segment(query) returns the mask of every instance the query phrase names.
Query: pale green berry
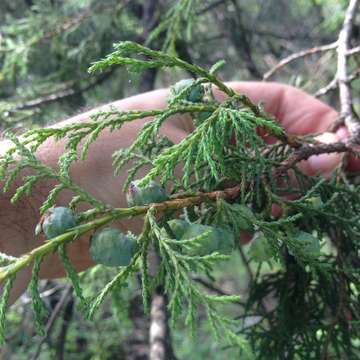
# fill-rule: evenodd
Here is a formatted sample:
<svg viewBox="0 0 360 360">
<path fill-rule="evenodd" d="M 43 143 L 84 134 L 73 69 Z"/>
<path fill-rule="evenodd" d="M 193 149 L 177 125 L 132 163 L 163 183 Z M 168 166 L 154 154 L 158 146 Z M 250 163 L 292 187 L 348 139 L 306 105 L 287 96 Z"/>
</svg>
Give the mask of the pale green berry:
<svg viewBox="0 0 360 360">
<path fill-rule="evenodd" d="M 271 259 L 273 255 L 271 254 L 273 253 L 271 245 L 270 245 L 268 240 L 265 236 L 263 232 L 259 231 L 254 236 L 251 242 L 250 241 L 250 246 L 248 252 L 248 253 L 252 260 L 259 262 L 267 261 Z"/>
<path fill-rule="evenodd" d="M 133 236 L 124 234 L 119 229 L 107 227 L 97 231 L 95 233 L 91 238 L 89 251 L 91 257 L 95 263 L 111 267 L 120 266 L 125 266 L 129 265 L 138 247 L 136 240 Z"/>
<path fill-rule="evenodd" d="M 254 230 L 254 226 L 253 225 L 255 220 L 255 216 L 250 208 L 244 205 L 240 204 L 233 204 L 232 207 L 239 215 L 238 218 L 238 222 L 239 228 L 245 231 L 250 231 L 250 232 Z"/>
<path fill-rule="evenodd" d="M 171 234 L 169 234 L 168 229 L 163 228 L 161 231 L 161 235 L 165 238 L 169 238 L 169 237 L 173 236 L 177 239 L 180 239 L 191 224 L 191 223 L 188 222 L 184 220 L 178 219 L 173 219 L 169 221 L 168 220 L 167 224 L 170 228 Z"/>
<path fill-rule="evenodd" d="M 310 204 L 315 208 L 318 209 L 322 207 L 323 205 L 323 201 L 322 203 L 321 197 L 317 196 L 313 196 L 313 197 L 308 198 L 307 197 L 306 202 Z"/>
<path fill-rule="evenodd" d="M 141 186 L 143 187 L 138 186 L 139 180 L 135 180 L 130 183 L 128 191 L 126 196 L 128 205 L 130 207 L 147 205 L 151 203 L 157 203 L 162 202 L 168 199 L 165 189 L 158 184 L 154 181 L 150 181 L 149 185 Z"/>
<path fill-rule="evenodd" d="M 210 254 L 214 252 L 218 252 L 222 254 L 229 254 L 233 251 L 235 244 L 235 238 L 233 233 L 226 229 L 222 228 L 205 225 L 197 224 L 191 224 L 185 231 L 180 240 L 191 239 L 200 236 L 204 235 L 204 237 L 199 241 L 199 245 L 191 251 L 191 254 L 204 255 Z"/>
<path fill-rule="evenodd" d="M 319 239 L 311 234 L 303 231 L 298 231 L 293 237 L 292 235 L 292 239 L 296 241 L 297 244 L 300 248 L 303 253 L 307 256 L 313 256 L 318 257 L 320 254 L 320 250 L 321 248 Z"/>
<path fill-rule="evenodd" d="M 77 224 L 76 218 L 72 210 L 66 207 L 54 207 L 49 209 L 40 222 L 36 228 L 36 232 L 41 232 L 41 229 L 44 233 L 47 240 L 51 239 L 58 236 L 62 234 L 69 229 L 76 226 Z"/>
<path fill-rule="evenodd" d="M 193 115 L 193 120 L 195 125 L 197 126 L 201 125 L 204 121 L 212 115 L 212 112 L 206 111 L 202 111 L 200 112 L 191 114 Z"/>
<path fill-rule="evenodd" d="M 184 99 L 190 102 L 201 102 L 203 98 L 204 94 L 204 89 L 202 85 L 198 84 L 185 93 Z M 185 79 L 178 82 L 170 88 L 170 92 L 173 97 L 175 97 L 187 87 L 191 86 L 194 82 L 194 80 L 192 79 Z"/>
</svg>

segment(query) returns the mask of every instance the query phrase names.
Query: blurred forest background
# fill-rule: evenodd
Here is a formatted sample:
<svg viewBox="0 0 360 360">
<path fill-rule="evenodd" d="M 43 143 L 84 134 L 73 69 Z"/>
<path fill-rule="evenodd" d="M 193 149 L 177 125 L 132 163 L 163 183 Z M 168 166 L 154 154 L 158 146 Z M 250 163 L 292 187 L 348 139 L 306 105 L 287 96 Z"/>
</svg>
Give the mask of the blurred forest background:
<svg viewBox="0 0 360 360">
<path fill-rule="evenodd" d="M 334 107 L 338 108 L 335 78 L 336 68 L 336 51 L 333 45 L 337 39 L 348 1 L 342 0 L 220 0 L 186 1 L 190 8 L 181 8 L 182 1 L 158 0 L 1 0 L 0 6 L 0 131 L 11 128 L 19 133 L 31 128 L 55 123 L 84 110 L 144 91 L 168 86 L 190 74 L 175 72 L 164 74 L 152 69 L 142 74 L 129 74 L 125 69 L 113 67 L 107 72 L 90 76 L 87 71 L 90 64 L 111 52 L 113 43 L 123 40 L 136 41 L 155 49 L 164 49 L 175 52 L 184 59 L 208 68 L 218 60 L 226 59 L 226 66 L 219 72 L 223 80 L 258 80 L 279 81 L 294 85 L 322 99 Z M 147 319 L 142 312 L 140 285 L 134 281 L 128 288 L 118 289 L 97 314 L 94 322 L 85 321 L 78 311 L 70 286 L 60 280 L 42 282 L 42 295 L 50 311 L 47 327 L 48 337 L 36 336 L 29 299 L 25 294 L 12 308 L 8 318 L 8 342 L 2 353 L 6 359 L 147 359 Z M 216 359 L 237 358 L 233 349 L 222 348 L 211 339 L 210 331 L 205 324 L 195 342 L 180 326 L 172 332 L 176 354 L 179 359 Z M 197 279 L 217 293 L 237 292 L 246 296 L 247 282 L 252 280 L 247 267 L 242 261 L 241 253 L 236 253 L 232 260 L 219 269 L 216 283 L 209 284 L 202 278 Z M 111 278 L 113 270 L 97 266 L 81 275 L 87 293 L 92 294 Z M 355 95 L 360 89 L 360 52 L 351 57 L 350 79 Z M 354 47 L 360 43 L 360 21 L 353 29 Z M 269 73 L 280 61 L 295 53 L 292 61 Z M 169 14 L 175 15 L 176 21 L 163 22 Z M 153 30 L 160 25 L 160 31 L 154 34 Z M 359 101 L 354 105 L 359 109 Z"/>
</svg>

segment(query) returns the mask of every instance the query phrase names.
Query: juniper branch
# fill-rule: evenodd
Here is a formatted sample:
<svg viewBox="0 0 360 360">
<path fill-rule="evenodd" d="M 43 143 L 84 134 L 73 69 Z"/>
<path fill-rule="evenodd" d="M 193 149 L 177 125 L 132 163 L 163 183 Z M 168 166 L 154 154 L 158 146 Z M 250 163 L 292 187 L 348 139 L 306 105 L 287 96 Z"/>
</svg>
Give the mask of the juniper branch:
<svg viewBox="0 0 360 360">
<path fill-rule="evenodd" d="M 229 199 L 235 196 L 237 189 L 228 189 L 224 191 L 218 191 L 190 196 L 186 198 L 174 199 L 160 203 L 143 206 L 128 208 L 121 208 L 100 212 L 106 215 L 102 217 L 76 227 L 63 234 L 56 237 L 19 258 L 10 265 L 0 268 L 0 283 L 7 279 L 18 272 L 25 267 L 30 265 L 36 258 L 42 257 L 52 252 L 60 246 L 71 242 L 86 233 L 117 219 L 146 214 L 152 206 L 157 212 L 162 212 L 170 210 L 177 210 L 186 207 L 199 204 L 207 200 L 215 200 L 219 196 L 224 196 Z"/>
<path fill-rule="evenodd" d="M 32 250 L 31 252 L 21 257 L 10 265 L 0 268 L 0 282 L 5 280 L 33 262 L 37 258 L 48 254 L 56 249 L 61 245 L 67 244 L 86 232 L 95 229 L 112 221 L 113 220 L 127 217 L 143 215 L 152 207 L 158 212 L 162 212 L 170 210 L 176 210 L 193 206 L 209 201 L 216 201 L 219 197 L 229 201 L 235 200 L 241 193 L 242 186 L 240 184 L 233 187 L 204 193 L 183 194 L 178 197 L 161 203 L 144 206 L 128 208 L 116 208 L 111 210 L 98 212 L 106 215 L 105 216 L 84 224 L 80 225 L 69 231 L 55 238 L 41 246 Z M 300 148 L 291 160 L 280 165 L 277 170 L 277 176 L 285 172 L 299 162 L 308 158 L 313 155 L 317 155 L 325 153 L 349 151 L 349 147 L 344 143 L 340 142 L 339 143 L 314 145 Z"/>
<path fill-rule="evenodd" d="M 242 103 L 252 111 L 256 115 L 262 115 L 266 118 L 267 117 L 259 107 L 253 104 L 247 96 L 238 94 L 233 90 L 227 86 L 213 74 L 194 64 L 191 64 L 175 56 L 152 50 L 139 44 L 129 41 L 125 41 L 115 45 L 116 51 L 106 57 L 106 58 L 95 63 L 88 69 L 90 73 L 101 70 L 113 65 L 126 65 L 132 67 L 134 71 L 139 71 L 146 68 L 159 67 L 176 67 L 187 71 L 205 79 L 216 86 L 223 92 L 230 97 L 233 97 Z M 133 57 L 129 57 L 129 55 L 143 55 L 154 60 L 139 60 Z"/>
</svg>

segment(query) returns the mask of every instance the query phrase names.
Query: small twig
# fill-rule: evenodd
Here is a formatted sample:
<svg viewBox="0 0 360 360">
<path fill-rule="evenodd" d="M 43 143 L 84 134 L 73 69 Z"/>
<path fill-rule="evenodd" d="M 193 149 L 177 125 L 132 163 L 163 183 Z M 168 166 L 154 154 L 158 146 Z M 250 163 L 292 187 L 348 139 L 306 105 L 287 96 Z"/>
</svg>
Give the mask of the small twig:
<svg viewBox="0 0 360 360">
<path fill-rule="evenodd" d="M 318 90 L 314 95 L 316 97 L 320 97 L 325 95 L 331 91 L 335 91 L 338 87 L 338 82 L 336 77 L 324 87 Z M 347 78 L 347 83 L 349 84 L 353 81 L 357 79 L 360 75 L 360 68 L 358 68 L 352 72 Z"/>
<path fill-rule="evenodd" d="M 279 70 L 290 63 L 298 59 L 314 54 L 321 52 L 325 52 L 331 50 L 335 50 L 338 45 L 337 41 L 333 43 L 329 44 L 315 47 L 303 50 L 293 54 L 283 59 L 274 67 L 264 74 L 263 79 L 263 80 L 267 80 Z"/>
<path fill-rule="evenodd" d="M 247 272 L 250 286 L 252 286 L 255 280 L 253 272 L 249 264 L 249 262 L 241 246 L 237 248 L 238 249 L 243 263 Z M 267 313 L 267 308 L 263 298 L 261 299 L 259 303 L 260 308 L 261 307 L 262 314 L 264 317 Z"/>
<path fill-rule="evenodd" d="M 249 283 L 253 283 L 254 279 L 254 276 L 251 268 L 244 252 L 242 248 L 243 247 L 238 247 L 239 252 L 243 263 L 246 269 L 246 271 L 248 275 L 248 279 Z"/>
<path fill-rule="evenodd" d="M 41 349 L 43 344 L 49 336 L 53 327 L 54 324 L 62 309 L 66 303 L 68 297 L 72 292 L 72 286 L 68 285 L 65 289 L 61 297 L 53 311 L 45 327 L 45 334 L 40 340 L 37 346 L 36 351 L 33 357 L 32 356 L 32 360 L 37 360 L 40 354 Z"/>
<path fill-rule="evenodd" d="M 52 288 L 44 291 L 40 293 L 40 298 L 44 299 L 45 298 L 50 296 L 59 291 L 63 291 L 65 287 L 61 285 L 58 284 Z M 21 299 L 21 303 L 19 303 L 19 306 L 23 306 L 28 304 L 32 302 L 31 297 L 24 295 Z M 18 306 L 16 305 L 15 305 L 13 306 Z"/>
<path fill-rule="evenodd" d="M 349 83 L 353 81 L 359 77 L 360 75 L 360 68 L 358 68 L 350 74 L 347 79 L 348 84 Z"/>
<path fill-rule="evenodd" d="M 70 324 L 74 314 L 74 298 L 72 295 L 67 302 L 65 307 L 64 308 L 64 313 L 63 315 L 61 328 L 59 333 L 57 337 L 56 354 L 57 352 L 57 360 L 64 360 L 65 356 L 64 352 L 65 354 L 66 339 Z"/>
<path fill-rule="evenodd" d="M 294 167 L 299 162 L 307 159 L 314 155 L 318 155 L 322 154 L 351 152 L 357 154 L 347 143 L 343 142 L 335 142 L 337 143 L 325 144 L 321 143 L 316 145 L 310 144 L 306 144 L 302 146 L 298 149 L 294 151 L 292 155 L 289 156 L 275 171 L 275 176 L 278 176 L 290 169 Z"/>
<path fill-rule="evenodd" d="M 349 56 L 359 53 L 360 53 L 360 46 L 356 46 L 358 47 L 355 47 L 347 51 L 346 55 Z"/>
<path fill-rule="evenodd" d="M 29 109 L 46 105 L 46 104 L 57 101 L 64 98 L 75 95 L 76 92 L 72 84 L 70 87 L 60 91 L 43 96 L 33 99 L 27 101 L 16 106 L 8 111 L 11 112 Z"/>
<path fill-rule="evenodd" d="M 9 110 L 9 112 L 12 112 L 21 110 L 25 110 L 46 105 L 50 103 L 65 99 L 65 98 L 86 92 L 99 84 L 109 78 L 112 74 L 114 70 L 113 69 L 100 76 L 96 79 L 85 86 L 79 89 L 74 88 L 74 84 L 71 84 L 71 86 L 60 91 L 33 99 L 20 104 Z"/>
<path fill-rule="evenodd" d="M 325 52 L 337 49 L 338 45 L 338 41 L 327 45 L 319 46 L 307 49 L 294 53 L 283 59 L 275 66 L 263 75 L 263 80 L 268 80 L 272 76 L 278 71 L 288 64 L 301 58 L 321 52 Z M 345 56 L 347 57 L 352 56 L 360 52 L 360 46 L 358 46 L 353 48 L 346 51 Z M 320 96 L 322 95 L 317 95 Z"/>
<path fill-rule="evenodd" d="M 215 286 L 215 285 L 210 282 L 207 281 L 200 276 L 196 275 L 195 275 L 191 277 L 192 279 L 206 288 L 210 291 L 218 295 L 224 296 L 228 296 L 231 295 L 220 288 Z M 233 303 L 245 307 L 246 305 L 245 303 L 240 301 L 237 301 Z"/>
<path fill-rule="evenodd" d="M 328 92 L 336 90 L 338 86 L 338 82 L 336 77 L 330 81 L 327 85 L 317 91 L 314 95 L 316 97 L 320 97 L 326 95 Z"/>
</svg>

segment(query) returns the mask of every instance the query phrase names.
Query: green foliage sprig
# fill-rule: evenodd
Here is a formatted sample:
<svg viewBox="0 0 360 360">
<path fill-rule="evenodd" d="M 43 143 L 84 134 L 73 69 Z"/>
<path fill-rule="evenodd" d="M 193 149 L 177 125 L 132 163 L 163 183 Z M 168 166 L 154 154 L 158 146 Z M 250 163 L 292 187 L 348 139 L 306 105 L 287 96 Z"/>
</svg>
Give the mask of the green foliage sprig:
<svg viewBox="0 0 360 360">
<path fill-rule="evenodd" d="M 184 24 L 185 22 L 186 26 L 186 37 L 189 41 L 191 39 L 193 24 L 194 26 L 195 20 L 196 11 L 199 1 L 197 0 L 184 0 L 179 2 L 170 8 L 164 17 L 164 19 L 151 33 L 146 41 L 146 45 L 148 45 L 157 38 L 166 30 L 166 37 L 163 44 L 162 50 L 167 51 L 173 54 L 176 54 L 176 42 L 179 37 L 179 33 L 183 32 Z"/>
</svg>

